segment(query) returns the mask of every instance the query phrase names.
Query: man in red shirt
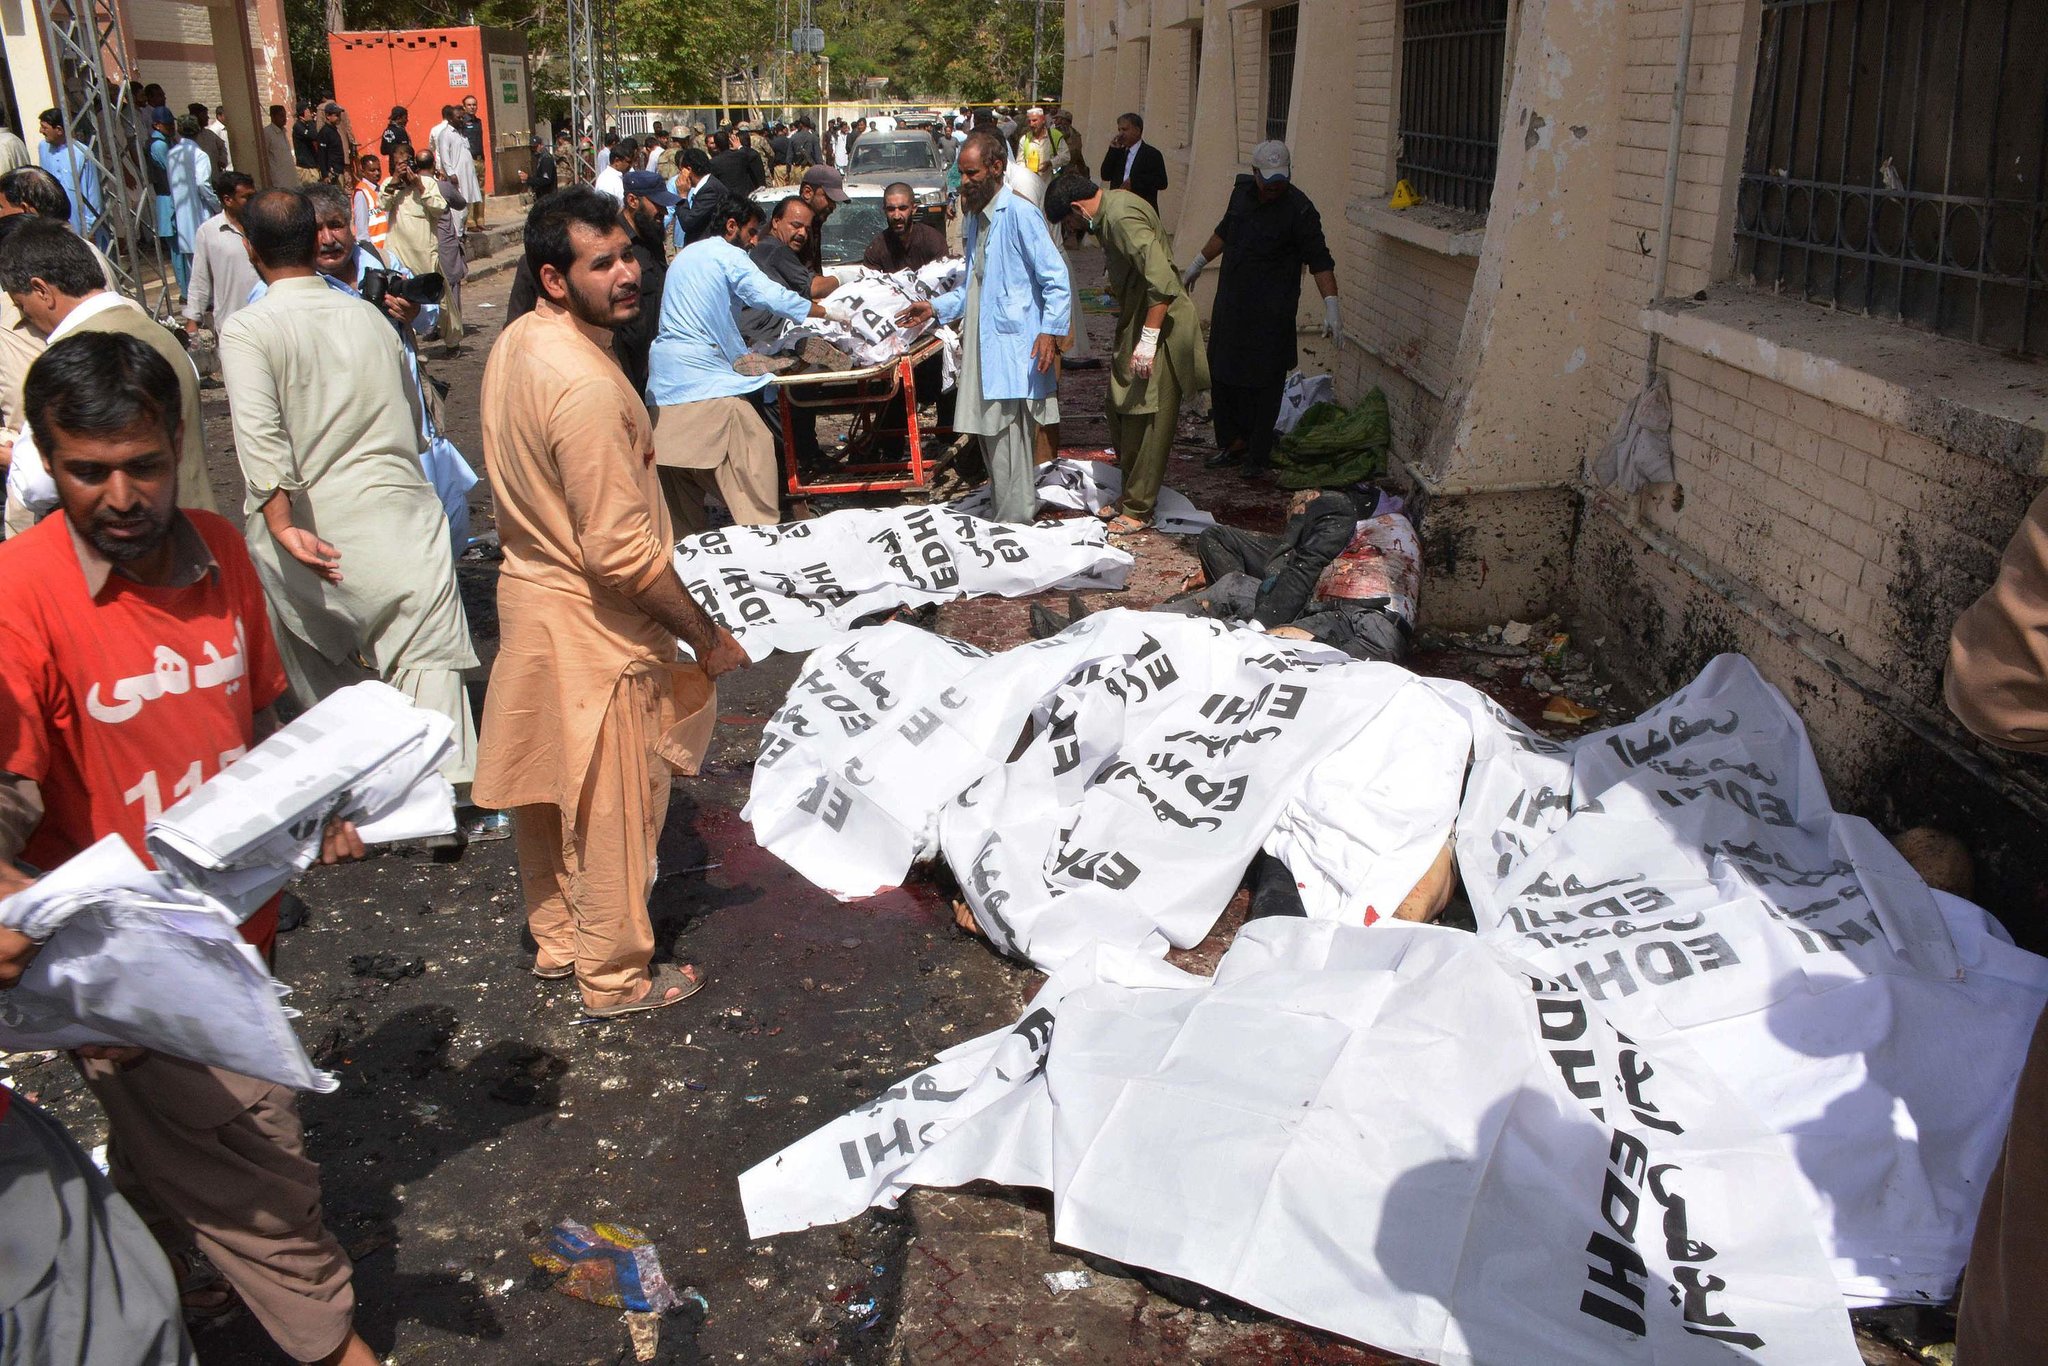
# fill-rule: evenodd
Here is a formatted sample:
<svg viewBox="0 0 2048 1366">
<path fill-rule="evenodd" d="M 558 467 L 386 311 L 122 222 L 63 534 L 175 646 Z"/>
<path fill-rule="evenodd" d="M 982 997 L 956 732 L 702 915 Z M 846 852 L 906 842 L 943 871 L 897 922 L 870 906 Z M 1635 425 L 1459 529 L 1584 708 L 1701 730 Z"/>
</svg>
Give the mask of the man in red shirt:
<svg viewBox="0 0 2048 1366">
<path fill-rule="evenodd" d="M 239 757 L 276 727 L 271 705 L 287 688 L 258 580 L 238 530 L 216 515 L 176 508 L 181 409 L 176 373 L 147 344 L 118 333 L 79 333 L 54 343 L 30 369 L 23 389 L 26 416 L 58 489 L 63 511 L 0 546 L 0 897 L 27 885 L 16 859 L 49 869 L 113 832 L 145 859 L 144 824 Z M 139 1049 L 80 1049 L 80 1070 L 108 1116 L 110 1175 L 184 1274 L 195 1266 L 183 1249 L 200 1248 L 282 1349 L 300 1361 L 367 1366 L 377 1358 L 354 1332 L 350 1262 L 320 1219 L 318 1167 L 305 1157 L 294 1093 L 281 1086 Z M 362 854 L 353 827 L 338 822 L 326 832 L 323 862 Z M 269 956 L 277 925 L 274 902 L 243 925 L 244 936 Z M 21 936 L 0 930 L 0 962 L 24 957 Z M 194 1279 L 181 1274 L 194 1309 Z"/>
</svg>

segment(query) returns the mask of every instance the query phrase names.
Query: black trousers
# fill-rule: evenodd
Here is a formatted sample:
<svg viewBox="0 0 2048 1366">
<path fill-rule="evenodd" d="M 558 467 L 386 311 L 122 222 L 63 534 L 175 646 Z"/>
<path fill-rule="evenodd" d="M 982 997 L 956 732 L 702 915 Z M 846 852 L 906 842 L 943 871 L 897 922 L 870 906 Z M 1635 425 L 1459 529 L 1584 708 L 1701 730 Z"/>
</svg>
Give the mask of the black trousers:
<svg viewBox="0 0 2048 1366">
<path fill-rule="evenodd" d="M 1262 468 L 1269 464 L 1277 436 L 1274 429 L 1286 381 L 1283 376 L 1265 384 L 1245 386 L 1213 382 L 1211 392 L 1211 413 L 1218 449 L 1228 449 L 1242 440 L 1245 447 L 1244 463 L 1250 468 Z"/>
</svg>

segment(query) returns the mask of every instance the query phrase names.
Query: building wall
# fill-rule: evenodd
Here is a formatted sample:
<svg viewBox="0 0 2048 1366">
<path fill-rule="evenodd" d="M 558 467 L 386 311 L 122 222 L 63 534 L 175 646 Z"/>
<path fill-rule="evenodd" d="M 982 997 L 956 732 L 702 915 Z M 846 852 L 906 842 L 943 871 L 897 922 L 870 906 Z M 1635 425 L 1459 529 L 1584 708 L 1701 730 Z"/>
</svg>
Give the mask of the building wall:
<svg viewBox="0 0 2048 1366">
<path fill-rule="evenodd" d="M 1664 303 L 1652 303 L 1682 0 L 1513 0 L 1499 170 L 1484 222 L 1429 208 L 1390 211 L 1400 91 L 1400 0 L 1328 0 L 1302 5 L 1325 26 L 1316 53 L 1344 52 L 1348 81 L 1303 82 L 1316 57 L 1298 56 L 1292 142 L 1298 179 L 1318 200 L 1338 263 L 1348 342 L 1332 367 L 1347 399 L 1377 384 L 1389 394 L 1400 462 L 1431 510 L 1425 613 L 1451 625 L 1559 610 L 1646 696 L 1673 689 L 1719 650 L 1746 651 L 1803 711 L 1840 800 L 1906 816 L 1915 791 L 1943 790 L 1952 810 L 1995 790 L 1992 808 L 2030 820 L 2048 814 L 2025 775 L 1961 734 L 1939 705 L 1939 682 L 1949 625 L 1986 585 L 2025 506 L 2048 482 L 2048 367 L 1892 324 L 1773 296 L 1733 279 L 1734 210 L 1761 24 L 1759 0 L 1697 0 Z M 1202 80 L 1180 256 L 1221 199 L 1202 185 L 1241 171 L 1264 120 L 1259 3 L 1189 5 L 1209 33 L 1229 33 L 1235 66 L 1227 86 Z M 1583 469 L 1642 389 L 1653 347 L 1671 392 L 1677 481 L 1626 498 L 1588 485 Z M 2009 851 L 1991 858 L 2007 894 L 2048 904 L 2048 881 Z"/>
</svg>

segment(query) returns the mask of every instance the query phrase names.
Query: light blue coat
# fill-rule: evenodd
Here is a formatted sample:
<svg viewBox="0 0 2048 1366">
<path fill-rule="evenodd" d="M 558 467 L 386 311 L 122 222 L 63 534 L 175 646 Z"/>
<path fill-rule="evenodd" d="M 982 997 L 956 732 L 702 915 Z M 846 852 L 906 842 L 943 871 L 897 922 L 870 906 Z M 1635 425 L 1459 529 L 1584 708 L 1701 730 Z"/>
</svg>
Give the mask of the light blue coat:
<svg viewBox="0 0 2048 1366">
<path fill-rule="evenodd" d="M 990 224 L 979 318 L 979 363 L 984 401 L 1045 398 L 1057 390 L 1055 371 L 1038 372 L 1030 352 L 1041 333 L 1063 338 L 1070 330 L 1071 286 L 1068 270 L 1041 210 L 1006 187 L 999 191 L 986 212 Z M 940 322 L 958 323 L 966 308 L 967 278 L 960 286 L 933 302 Z M 971 270 L 980 229 L 978 217 L 969 216 L 963 233 L 964 254 Z"/>
</svg>

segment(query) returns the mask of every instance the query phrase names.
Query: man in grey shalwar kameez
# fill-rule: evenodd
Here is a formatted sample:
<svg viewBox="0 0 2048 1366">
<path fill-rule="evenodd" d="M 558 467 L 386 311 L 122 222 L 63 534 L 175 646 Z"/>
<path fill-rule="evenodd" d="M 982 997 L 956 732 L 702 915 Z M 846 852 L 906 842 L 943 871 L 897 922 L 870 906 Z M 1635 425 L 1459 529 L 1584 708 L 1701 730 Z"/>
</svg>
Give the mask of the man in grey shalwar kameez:
<svg viewBox="0 0 2048 1366">
<path fill-rule="evenodd" d="M 984 132 L 971 136 L 960 151 L 961 203 L 967 216 L 962 243 L 969 266 L 962 284 L 932 303 L 915 303 L 903 318 L 913 323 L 934 312 L 942 322 L 961 324 L 962 352 L 954 424 L 957 431 L 978 435 L 987 459 L 998 522 L 1030 522 L 1037 506 L 1032 430 L 1059 422 L 1055 360 L 1070 326 L 1071 288 L 1068 270 L 1042 212 L 1004 185 L 1007 151 L 1000 139 Z"/>
<path fill-rule="evenodd" d="M 303 708 L 351 683 L 378 678 L 455 721 L 458 751 L 442 769 L 464 802 L 475 764 L 475 731 L 461 670 L 477 665 L 454 576 L 444 510 L 421 466 L 422 439 L 408 361 L 392 326 L 374 305 L 328 285 L 316 272 L 317 221 L 312 205 L 299 193 L 271 191 L 258 196 L 244 212 L 244 228 L 269 290 L 222 327 L 220 343 L 238 455 L 248 488 L 246 537 L 272 611 L 277 642 L 296 702 Z"/>
</svg>

